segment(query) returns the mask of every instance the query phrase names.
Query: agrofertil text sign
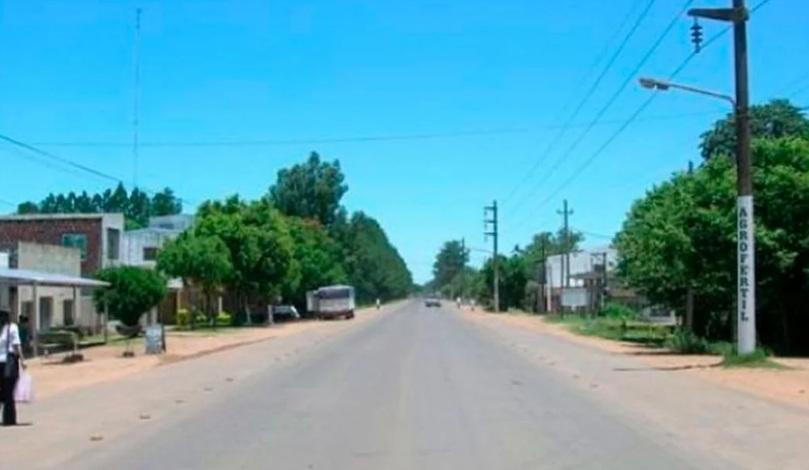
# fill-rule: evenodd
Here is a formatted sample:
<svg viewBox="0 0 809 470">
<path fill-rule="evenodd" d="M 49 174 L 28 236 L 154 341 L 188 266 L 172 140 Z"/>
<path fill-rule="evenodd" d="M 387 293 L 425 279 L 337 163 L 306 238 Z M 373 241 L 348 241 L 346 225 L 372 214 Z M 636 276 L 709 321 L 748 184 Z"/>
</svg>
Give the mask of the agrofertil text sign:
<svg viewBox="0 0 809 470">
<path fill-rule="evenodd" d="M 738 301 L 737 310 L 738 332 L 738 352 L 743 354 L 752 352 L 756 347 L 755 328 L 755 280 L 754 259 L 755 255 L 753 211 L 753 195 L 738 196 L 737 205 L 738 271 Z"/>
</svg>

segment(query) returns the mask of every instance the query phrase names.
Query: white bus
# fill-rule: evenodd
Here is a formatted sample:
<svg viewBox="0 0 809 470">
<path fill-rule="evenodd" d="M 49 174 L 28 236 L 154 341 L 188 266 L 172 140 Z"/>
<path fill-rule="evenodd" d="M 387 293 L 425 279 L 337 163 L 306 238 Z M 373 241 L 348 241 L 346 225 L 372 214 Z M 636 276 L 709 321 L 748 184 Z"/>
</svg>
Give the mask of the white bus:
<svg viewBox="0 0 809 470">
<path fill-rule="evenodd" d="M 318 288 L 318 289 L 307 293 L 307 310 L 315 316 L 319 318 L 325 318 L 332 319 L 341 317 L 348 319 L 354 318 L 355 304 L 355 295 L 353 286 L 341 285 L 335 285 Z"/>
</svg>

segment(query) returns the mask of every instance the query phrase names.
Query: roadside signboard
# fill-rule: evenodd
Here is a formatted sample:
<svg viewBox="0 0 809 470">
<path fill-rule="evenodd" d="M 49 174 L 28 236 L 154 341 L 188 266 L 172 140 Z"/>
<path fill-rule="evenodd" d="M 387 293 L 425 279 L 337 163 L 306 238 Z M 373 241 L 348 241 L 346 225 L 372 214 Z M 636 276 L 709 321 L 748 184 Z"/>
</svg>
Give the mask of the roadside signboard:
<svg viewBox="0 0 809 470">
<path fill-rule="evenodd" d="M 162 325 L 158 324 L 146 326 L 145 335 L 145 352 L 148 354 L 159 354 L 163 352 L 163 342 Z"/>
</svg>

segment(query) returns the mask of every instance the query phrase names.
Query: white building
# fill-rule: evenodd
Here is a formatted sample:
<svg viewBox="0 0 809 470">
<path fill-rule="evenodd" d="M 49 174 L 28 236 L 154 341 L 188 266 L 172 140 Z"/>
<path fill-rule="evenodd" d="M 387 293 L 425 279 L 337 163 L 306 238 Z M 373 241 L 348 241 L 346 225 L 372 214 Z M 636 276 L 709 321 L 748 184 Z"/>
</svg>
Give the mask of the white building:
<svg viewBox="0 0 809 470">
<path fill-rule="evenodd" d="M 606 252 L 607 260 L 607 272 L 613 271 L 617 265 L 617 250 L 608 246 L 604 246 L 570 253 L 569 257 L 570 261 L 570 287 L 584 287 L 584 281 L 575 277 L 594 272 L 597 265 L 603 265 L 603 257 Z M 546 267 L 547 285 L 552 288 L 560 288 L 566 286 L 564 273 L 562 267 L 566 255 L 555 255 L 547 258 Z"/>
<path fill-rule="evenodd" d="M 150 218 L 148 227 L 134 230 L 126 231 L 122 239 L 122 260 L 124 264 L 151 268 L 155 266 L 157 254 L 165 243 L 176 238 L 193 225 L 193 216 L 181 214 L 177 215 L 154 217 Z"/>
<path fill-rule="evenodd" d="M 608 279 L 615 269 L 617 262 L 617 252 L 614 248 L 606 246 L 572 252 L 568 255 L 555 255 L 547 258 L 545 268 L 546 282 L 544 296 L 547 311 L 557 311 L 563 307 L 567 309 L 591 309 L 598 303 L 602 295 L 598 286 L 603 284 L 603 274 L 605 268 Z M 564 268 L 567 259 L 569 259 L 569 269 Z M 604 265 L 606 257 L 606 268 Z"/>
</svg>

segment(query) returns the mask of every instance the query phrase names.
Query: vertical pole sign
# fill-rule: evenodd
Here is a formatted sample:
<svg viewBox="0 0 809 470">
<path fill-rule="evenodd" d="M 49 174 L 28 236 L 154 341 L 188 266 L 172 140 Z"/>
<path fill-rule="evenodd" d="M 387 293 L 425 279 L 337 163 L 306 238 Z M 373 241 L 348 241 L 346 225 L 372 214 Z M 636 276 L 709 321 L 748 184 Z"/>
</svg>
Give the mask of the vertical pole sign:
<svg viewBox="0 0 809 470">
<path fill-rule="evenodd" d="M 738 348 L 740 353 L 748 353 L 753 351 L 756 345 L 755 314 L 755 277 L 753 199 L 753 195 L 742 195 L 737 198 L 738 244 L 738 290 L 737 294 Z"/>
</svg>

